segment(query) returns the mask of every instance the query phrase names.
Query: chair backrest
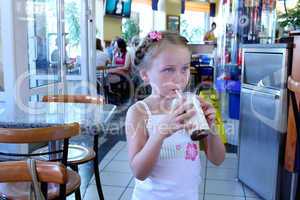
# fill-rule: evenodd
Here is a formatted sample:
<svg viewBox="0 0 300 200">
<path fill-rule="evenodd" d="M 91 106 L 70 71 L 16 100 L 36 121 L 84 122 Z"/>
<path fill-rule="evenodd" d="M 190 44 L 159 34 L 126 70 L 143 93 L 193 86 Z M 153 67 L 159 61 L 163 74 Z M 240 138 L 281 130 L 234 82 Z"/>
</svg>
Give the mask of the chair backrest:
<svg viewBox="0 0 300 200">
<path fill-rule="evenodd" d="M 48 147 L 46 151 L 42 152 L 35 153 L 29 152 L 30 153 L 8 152 L 0 152 L 1 160 L 22 160 L 27 157 L 42 156 L 44 160 L 61 161 L 65 165 L 67 164 L 68 148 L 69 142 L 69 138 L 73 136 L 78 135 L 80 131 L 79 123 L 73 123 L 57 126 L 41 128 L 28 128 L 24 129 L 8 128 L 0 128 L 0 143 L 19 144 L 43 143 L 48 142 Z M 58 145 L 55 143 L 60 143 L 60 141 L 63 141 L 63 145 Z"/>
<path fill-rule="evenodd" d="M 7 194 L 9 200 L 10 195 L 15 195 L 9 192 L 14 191 L 20 192 L 21 195 L 28 191 L 22 191 L 24 188 L 19 185 L 12 185 L 9 183 L 17 183 L 24 184 L 24 182 L 32 182 L 33 180 L 30 170 L 31 171 L 28 167 L 27 161 L 10 161 L 6 162 L 0 162 L 0 183 L 3 183 L 4 185 L 0 184 L 3 188 L 1 189 L 4 194 L 0 193 L 0 200 L 3 195 L 5 198 Z M 48 188 L 49 190 L 48 184 L 59 184 L 59 190 L 58 197 L 63 200 L 66 199 L 66 185 L 68 181 L 68 175 L 66 167 L 62 163 L 54 162 L 36 161 L 36 173 L 38 181 L 41 183 L 41 191 L 46 198 L 48 195 Z"/>
<path fill-rule="evenodd" d="M 42 100 L 44 102 L 61 102 L 78 103 L 88 103 L 99 104 L 103 104 L 104 102 L 104 98 L 102 97 L 96 97 L 85 95 L 51 95 L 47 96 L 44 96 Z"/>
<path fill-rule="evenodd" d="M 63 164 L 58 162 L 54 162 L 36 161 L 36 168 L 39 181 L 42 182 L 61 184 L 66 184 L 67 180 L 67 173 L 66 168 Z M 32 178 L 29 171 L 26 161 L 9 161 L 5 162 L 0 162 L 0 182 L 27 182 L 32 181 Z"/>
<path fill-rule="evenodd" d="M 58 126 L 39 128 L 24 128 L 26 129 L 19 128 L 21 129 L 15 128 L 0 128 L 0 143 L 9 143 L 18 144 L 35 143 L 53 141 L 67 139 L 71 137 L 79 134 L 79 124 L 77 123 L 73 123 L 69 124 Z"/>
</svg>

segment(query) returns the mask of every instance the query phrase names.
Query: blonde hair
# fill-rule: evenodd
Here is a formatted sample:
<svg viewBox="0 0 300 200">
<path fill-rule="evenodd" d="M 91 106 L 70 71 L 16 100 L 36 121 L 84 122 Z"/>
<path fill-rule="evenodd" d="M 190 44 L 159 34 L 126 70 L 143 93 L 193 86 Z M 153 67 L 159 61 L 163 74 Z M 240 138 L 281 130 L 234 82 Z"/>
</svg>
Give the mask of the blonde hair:
<svg viewBox="0 0 300 200">
<path fill-rule="evenodd" d="M 138 47 L 135 53 L 135 55 L 134 64 L 136 69 L 145 69 L 150 63 L 163 49 L 166 45 L 167 44 L 178 45 L 183 47 L 189 49 L 187 43 L 187 39 L 174 32 L 168 32 L 166 31 L 158 32 L 150 32 L 143 40 Z M 150 36 L 153 33 L 157 34 L 156 35 L 155 37 Z"/>
</svg>

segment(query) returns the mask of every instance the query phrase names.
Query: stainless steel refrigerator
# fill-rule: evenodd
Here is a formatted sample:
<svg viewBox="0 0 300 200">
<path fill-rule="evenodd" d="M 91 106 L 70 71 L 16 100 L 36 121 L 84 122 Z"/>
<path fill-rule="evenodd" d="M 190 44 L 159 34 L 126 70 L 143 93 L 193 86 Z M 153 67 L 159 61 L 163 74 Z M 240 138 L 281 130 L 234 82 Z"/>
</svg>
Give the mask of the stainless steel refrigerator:
<svg viewBox="0 0 300 200">
<path fill-rule="evenodd" d="M 238 155 L 239 159 L 238 178 L 249 187 L 255 191 L 258 195 L 267 200 L 271 200 L 282 199 L 280 194 L 283 177 L 283 168 L 284 142 L 287 130 L 287 79 L 290 69 L 290 49 L 288 45 L 284 44 L 261 45 L 257 44 L 243 46 L 242 86 L 241 93 L 239 139 L 239 148 Z"/>
</svg>

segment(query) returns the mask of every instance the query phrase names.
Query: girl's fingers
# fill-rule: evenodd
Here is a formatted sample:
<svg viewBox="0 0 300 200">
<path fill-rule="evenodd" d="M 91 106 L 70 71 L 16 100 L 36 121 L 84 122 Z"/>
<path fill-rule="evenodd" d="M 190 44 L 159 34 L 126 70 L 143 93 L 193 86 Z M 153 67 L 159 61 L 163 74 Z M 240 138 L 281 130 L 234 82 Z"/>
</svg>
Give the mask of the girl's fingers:
<svg viewBox="0 0 300 200">
<path fill-rule="evenodd" d="M 190 118 L 194 115 L 195 115 L 195 111 L 191 109 L 189 110 L 185 113 L 181 115 L 177 116 L 175 120 L 176 120 L 176 123 L 180 123 L 184 121 L 185 120 L 189 119 Z"/>
<path fill-rule="evenodd" d="M 207 117 L 207 120 L 210 121 L 215 121 L 216 120 L 216 116 L 215 115 L 211 115 Z"/>
<path fill-rule="evenodd" d="M 205 99 L 199 96 L 199 101 L 200 99 L 201 106 L 203 110 L 206 110 L 210 108 L 215 108 L 211 105 L 213 104 L 211 104 L 205 100 L 203 100 Z"/>
<path fill-rule="evenodd" d="M 209 114 L 215 114 L 216 113 L 214 108 L 209 108 L 205 110 L 204 113 L 208 115 Z"/>
<path fill-rule="evenodd" d="M 207 109 L 209 106 L 210 108 L 210 104 L 201 97 L 199 97 L 202 109 Z"/>
<path fill-rule="evenodd" d="M 205 114 L 205 117 L 208 118 L 215 118 L 216 117 L 216 113 L 212 112 L 212 113 Z"/>
<path fill-rule="evenodd" d="M 204 112 L 205 117 L 208 118 L 212 116 L 214 116 L 215 118 L 216 114 L 215 109 L 212 108 L 207 110 Z"/>
<path fill-rule="evenodd" d="M 186 111 L 192 108 L 193 106 L 193 104 L 185 104 L 187 103 L 184 104 L 179 107 L 174 111 L 174 115 L 176 116 L 180 115 Z"/>
</svg>

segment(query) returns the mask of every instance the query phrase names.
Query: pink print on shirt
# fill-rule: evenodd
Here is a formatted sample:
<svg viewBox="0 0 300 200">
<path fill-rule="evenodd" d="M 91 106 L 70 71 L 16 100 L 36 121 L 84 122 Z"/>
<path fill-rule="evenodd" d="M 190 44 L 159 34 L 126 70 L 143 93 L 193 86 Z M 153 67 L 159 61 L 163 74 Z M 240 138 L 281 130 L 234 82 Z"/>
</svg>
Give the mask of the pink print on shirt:
<svg viewBox="0 0 300 200">
<path fill-rule="evenodd" d="M 186 149 L 185 161 L 186 160 L 190 160 L 194 161 L 197 157 L 198 153 L 197 145 L 193 143 L 188 143 Z"/>
</svg>

